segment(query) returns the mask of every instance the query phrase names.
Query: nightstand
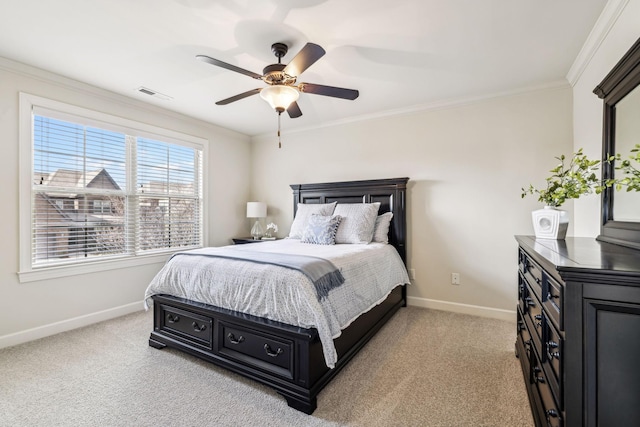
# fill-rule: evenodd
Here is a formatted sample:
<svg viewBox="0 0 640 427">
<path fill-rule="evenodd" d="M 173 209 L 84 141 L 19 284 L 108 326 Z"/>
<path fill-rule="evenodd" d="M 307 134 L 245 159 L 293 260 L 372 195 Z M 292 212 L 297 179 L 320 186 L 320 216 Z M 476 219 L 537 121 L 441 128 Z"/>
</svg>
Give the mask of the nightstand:
<svg viewBox="0 0 640 427">
<path fill-rule="evenodd" d="M 251 237 L 244 237 L 242 238 L 232 238 L 233 243 L 236 244 L 241 244 L 260 243 L 265 241 L 267 240 L 263 240 L 257 239 L 259 240 L 254 239 Z"/>
</svg>

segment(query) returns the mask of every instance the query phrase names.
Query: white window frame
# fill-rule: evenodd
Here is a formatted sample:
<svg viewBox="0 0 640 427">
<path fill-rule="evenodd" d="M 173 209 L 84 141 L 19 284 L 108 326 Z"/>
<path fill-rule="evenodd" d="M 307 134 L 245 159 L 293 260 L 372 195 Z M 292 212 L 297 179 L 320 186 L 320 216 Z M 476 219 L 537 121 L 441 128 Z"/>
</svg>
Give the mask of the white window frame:
<svg viewBox="0 0 640 427">
<path fill-rule="evenodd" d="M 34 108 L 40 110 L 49 110 L 54 113 L 55 117 L 64 120 L 65 115 L 87 119 L 84 124 L 112 130 L 120 130 L 129 135 L 143 137 L 192 147 L 202 151 L 202 212 L 200 238 L 203 246 L 207 246 L 207 182 L 208 141 L 205 139 L 150 125 L 26 93 L 19 93 L 19 232 L 20 237 L 19 262 L 18 274 L 20 282 L 29 282 L 41 280 L 137 266 L 166 261 L 169 255 L 184 248 L 174 248 L 118 258 L 98 259 L 94 261 L 67 265 L 52 265 L 33 267 L 32 262 L 32 224 L 31 220 L 33 199 L 32 194 L 33 161 L 33 116 Z"/>
</svg>

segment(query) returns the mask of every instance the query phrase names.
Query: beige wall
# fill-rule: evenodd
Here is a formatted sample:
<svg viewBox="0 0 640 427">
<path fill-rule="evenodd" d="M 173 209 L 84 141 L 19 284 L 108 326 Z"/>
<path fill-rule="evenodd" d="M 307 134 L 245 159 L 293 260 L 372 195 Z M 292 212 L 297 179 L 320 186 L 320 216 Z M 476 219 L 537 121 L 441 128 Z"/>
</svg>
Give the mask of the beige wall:
<svg viewBox="0 0 640 427">
<path fill-rule="evenodd" d="M 553 157 L 583 147 L 589 156 L 600 156 L 602 103 L 591 91 L 639 36 L 637 21 L 640 11 L 640 1 L 630 1 L 570 90 L 564 87 L 490 99 L 461 106 L 296 132 L 283 131 L 283 149 L 278 149 L 274 134 L 250 138 L 195 120 L 0 58 L 0 140 L 4 149 L 0 161 L 0 180 L 5 208 L 0 215 L 0 233 L 4 241 L 0 250 L 0 347 L 117 315 L 137 309 L 148 281 L 159 268 L 159 264 L 28 283 L 18 283 L 18 93 L 22 91 L 209 139 L 209 197 L 208 236 L 210 245 L 227 244 L 231 236 L 246 235 L 251 223 L 244 217 L 245 202 L 250 199 L 268 202 L 270 218 L 280 226 L 279 236 L 286 235 L 293 216 L 290 183 L 301 183 L 410 176 L 408 208 L 408 263 L 417 273 L 409 292 L 412 304 L 497 316 L 512 315 L 516 299 L 516 246 L 513 234 L 531 234 L 530 211 L 541 206 L 533 197 L 520 200 L 520 188 L 530 183 L 542 185 L 549 169 L 555 165 Z M 595 236 L 599 233 L 599 197 L 591 196 L 576 201 L 572 235 Z M 450 285 L 450 272 L 461 273 L 461 286 Z M 573 212 L 571 202 L 564 207 Z"/>
<path fill-rule="evenodd" d="M 289 184 L 410 176 L 408 204 L 408 265 L 416 271 L 416 278 L 409 290 L 412 304 L 466 311 L 468 305 L 490 308 L 495 310 L 470 309 L 476 314 L 499 315 L 504 309 L 508 317 L 516 308 L 516 251 L 515 234 L 532 234 L 530 212 L 540 206 L 534 198 L 520 199 L 520 188 L 530 182 L 542 186 L 548 170 L 555 166 L 554 156 L 572 151 L 571 90 L 568 86 L 491 99 L 459 107 L 370 120 L 300 132 L 283 132 L 283 147 L 278 149 L 275 134 L 254 137 L 252 145 L 252 197 L 268 203 L 268 217 L 280 226 L 279 236 L 286 236 L 292 219 L 292 198 Z M 461 286 L 450 285 L 451 272 L 461 273 Z"/>
<path fill-rule="evenodd" d="M 577 80 L 573 85 L 573 109 L 574 145 L 575 150 L 582 146 L 590 157 L 597 158 L 601 157 L 603 102 L 592 91 L 603 79 L 640 36 L 640 1 L 632 0 L 627 3 L 622 12 L 599 45 L 596 51 Z M 600 231 L 600 196 L 590 196 L 576 201 L 574 219 L 576 236 L 596 237 Z"/>
<path fill-rule="evenodd" d="M 0 139 L 2 146 L 0 161 L 0 178 L 4 208 L 0 214 L 0 234 L 2 241 L 0 248 L 0 347 L 86 324 L 142 308 L 142 298 L 147 285 L 162 263 L 109 271 L 19 284 L 17 273 L 19 264 L 18 217 L 18 182 L 19 172 L 18 107 L 19 91 L 134 120 L 209 140 L 208 197 L 208 240 L 211 245 L 229 244 L 229 238 L 243 232 L 245 203 L 249 195 L 249 171 L 247 159 L 250 155 L 250 146 L 248 137 L 127 98 L 0 58 Z"/>
</svg>

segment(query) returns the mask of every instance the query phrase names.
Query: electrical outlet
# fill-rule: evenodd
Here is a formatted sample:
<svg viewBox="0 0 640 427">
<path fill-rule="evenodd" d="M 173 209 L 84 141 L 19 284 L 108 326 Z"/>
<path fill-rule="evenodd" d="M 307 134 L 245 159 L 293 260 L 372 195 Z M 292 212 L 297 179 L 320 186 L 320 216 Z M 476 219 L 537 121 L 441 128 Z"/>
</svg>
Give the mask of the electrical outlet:
<svg viewBox="0 0 640 427">
<path fill-rule="evenodd" d="M 460 285 L 460 274 L 458 273 L 452 273 L 451 276 L 451 284 L 454 285 Z"/>
<path fill-rule="evenodd" d="M 408 270 L 409 276 L 409 277 L 411 280 L 415 280 L 415 269 L 410 269 Z"/>
</svg>

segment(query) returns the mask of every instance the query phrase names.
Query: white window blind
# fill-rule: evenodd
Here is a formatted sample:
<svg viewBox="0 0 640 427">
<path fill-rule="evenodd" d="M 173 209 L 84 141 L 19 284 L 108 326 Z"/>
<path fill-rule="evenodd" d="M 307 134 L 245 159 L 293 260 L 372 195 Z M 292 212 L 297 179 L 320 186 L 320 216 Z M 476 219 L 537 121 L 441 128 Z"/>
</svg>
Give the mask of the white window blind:
<svg viewBox="0 0 640 427">
<path fill-rule="evenodd" d="M 31 266 L 35 268 L 135 256 L 151 252 L 174 250 L 180 248 L 202 246 L 202 150 L 188 143 L 165 142 L 158 138 L 146 137 L 134 129 L 119 130 L 122 126 L 105 124 L 67 114 L 47 114 L 47 109 L 33 114 L 33 127 L 31 225 Z"/>
<path fill-rule="evenodd" d="M 139 226 L 137 236 L 140 250 L 152 250 L 160 248 L 169 248 L 198 245 L 201 232 L 199 219 L 200 211 L 201 156 L 199 152 L 191 148 L 138 137 L 137 146 L 137 192 Z"/>
</svg>

